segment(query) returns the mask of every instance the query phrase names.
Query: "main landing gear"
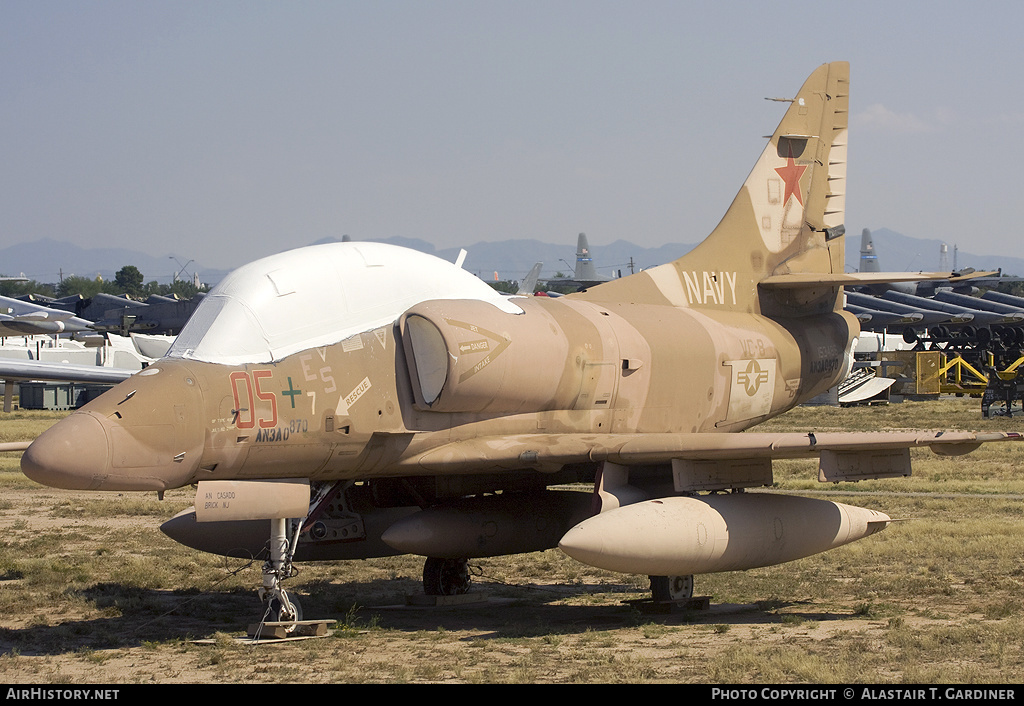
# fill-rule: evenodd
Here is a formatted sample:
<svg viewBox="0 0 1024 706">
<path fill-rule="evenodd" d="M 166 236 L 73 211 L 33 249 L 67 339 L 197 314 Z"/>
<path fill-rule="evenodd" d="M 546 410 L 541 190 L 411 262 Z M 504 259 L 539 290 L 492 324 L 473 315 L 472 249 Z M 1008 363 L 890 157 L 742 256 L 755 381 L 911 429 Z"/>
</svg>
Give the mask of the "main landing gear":
<svg viewBox="0 0 1024 706">
<path fill-rule="evenodd" d="M 471 580 L 467 559 L 452 559 L 433 557 L 428 557 L 425 562 L 423 572 L 423 587 L 426 595 L 435 596 L 446 596 L 466 594 L 470 590 Z"/>
<path fill-rule="evenodd" d="M 680 576 L 649 576 L 653 602 L 661 603 L 689 601 L 693 596 L 694 580 L 692 575 L 684 575 Z"/>
</svg>

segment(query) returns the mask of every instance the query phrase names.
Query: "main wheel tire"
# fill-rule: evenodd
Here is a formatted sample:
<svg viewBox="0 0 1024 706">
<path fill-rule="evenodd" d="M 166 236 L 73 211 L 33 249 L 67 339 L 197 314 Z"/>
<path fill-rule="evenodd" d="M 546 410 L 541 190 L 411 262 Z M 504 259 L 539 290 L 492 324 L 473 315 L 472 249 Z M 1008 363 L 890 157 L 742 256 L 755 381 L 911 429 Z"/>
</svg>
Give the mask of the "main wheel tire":
<svg viewBox="0 0 1024 706">
<path fill-rule="evenodd" d="M 675 576 L 650 576 L 650 583 L 653 600 L 661 602 L 668 601 L 684 601 L 692 598 L 694 582 L 693 575 Z"/>
<path fill-rule="evenodd" d="M 464 559 L 452 559 L 429 557 L 425 561 L 423 573 L 423 583 L 425 595 L 460 595 L 469 592 L 471 581 L 468 566 L 468 561 Z"/>
</svg>

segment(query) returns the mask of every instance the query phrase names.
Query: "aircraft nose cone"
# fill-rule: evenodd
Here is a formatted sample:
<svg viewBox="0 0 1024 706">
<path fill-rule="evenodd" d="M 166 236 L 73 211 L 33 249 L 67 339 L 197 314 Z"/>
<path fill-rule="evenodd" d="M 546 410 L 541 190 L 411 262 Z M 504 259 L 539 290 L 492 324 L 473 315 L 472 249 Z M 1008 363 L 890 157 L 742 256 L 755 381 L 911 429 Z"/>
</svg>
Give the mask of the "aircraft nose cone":
<svg viewBox="0 0 1024 706">
<path fill-rule="evenodd" d="M 98 488 L 109 471 L 110 457 L 107 435 L 101 422 L 90 414 L 71 414 L 40 435 L 22 455 L 21 467 L 24 474 L 38 483 L 59 488 L 88 490 Z"/>
</svg>

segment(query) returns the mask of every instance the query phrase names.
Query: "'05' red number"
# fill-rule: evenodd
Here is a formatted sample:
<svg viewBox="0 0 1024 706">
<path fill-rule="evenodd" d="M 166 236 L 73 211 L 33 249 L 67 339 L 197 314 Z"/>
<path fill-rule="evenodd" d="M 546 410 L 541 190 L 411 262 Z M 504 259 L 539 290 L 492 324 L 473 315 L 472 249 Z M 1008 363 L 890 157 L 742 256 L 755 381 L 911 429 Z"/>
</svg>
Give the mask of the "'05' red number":
<svg viewBox="0 0 1024 706">
<path fill-rule="evenodd" d="M 273 394 L 262 389 L 261 381 L 272 377 L 272 370 L 254 370 L 251 374 L 245 371 L 236 371 L 231 373 L 229 377 L 232 389 L 236 426 L 241 429 L 253 428 L 258 423 L 260 428 L 272 428 L 278 425 L 278 414 L 276 400 Z M 256 399 L 269 403 L 269 416 L 265 415 L 266 405 L 261 403 L 259 418 L 254 409 Z"/>
</svg>

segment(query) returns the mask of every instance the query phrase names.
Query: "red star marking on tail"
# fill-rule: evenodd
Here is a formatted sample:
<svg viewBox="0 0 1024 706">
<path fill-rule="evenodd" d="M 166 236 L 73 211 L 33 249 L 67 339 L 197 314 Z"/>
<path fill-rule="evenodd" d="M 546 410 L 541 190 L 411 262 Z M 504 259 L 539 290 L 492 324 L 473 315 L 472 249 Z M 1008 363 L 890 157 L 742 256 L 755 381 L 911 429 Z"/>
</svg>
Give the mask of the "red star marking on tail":
<svg viewBox="0 0 1024 706">
<path fill-rule="evenodd" d="M 791 195 L 795 196 L 800 204 L 803 205 L 802 197 L 799 182 L 803 174 L 807 168 L 806 166 L 796 165 L 792 156 L 790 156 L 785 167 L 776 168 L 775 170 L 785 182 L 785 192 L 783 201 L 783 205 L 787 204 Z"/>
</svg>

